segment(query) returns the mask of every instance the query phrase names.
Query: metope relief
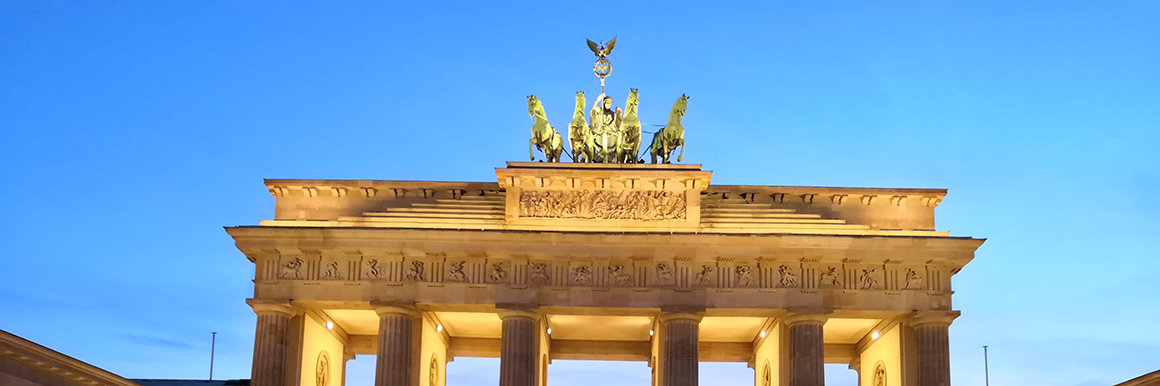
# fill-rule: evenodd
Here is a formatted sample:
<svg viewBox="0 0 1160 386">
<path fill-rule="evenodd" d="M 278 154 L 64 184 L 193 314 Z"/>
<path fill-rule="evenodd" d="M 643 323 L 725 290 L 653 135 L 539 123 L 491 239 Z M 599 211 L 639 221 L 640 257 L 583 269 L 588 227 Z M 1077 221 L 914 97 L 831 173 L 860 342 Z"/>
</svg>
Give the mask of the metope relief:
<svg viewBox="0 0 1160 386">
<path fill-rule="evenodd" d="M 614 265 L 609 268 L 609 272 L 612 278 L 616 285 L 627 285 L 631 284 L 632 275 L 628 271 L 624 265 Z"/>
<path fill-rule="evenodd" d="M 696 285 L 703 285 L 708 286 L 713 284 L 712 281 L 713 266 L 707 265 L 702 265 L 700 271 L 695 275 L 695 279 L 694 281 Z"/>
<path fill-rule="evenodd" d="M 671 284 L 673 275 L 673 268 L 670 264 L 664 263 L 660 263 L 656 265 L 656 277 L 659 284 Z"/>
<path fill-rule="evenodd" d="M 550 278 L 549 273 L 548 265 L 543 263 L 531 263 L 530 265 L 529 280 L 534 284 L 544 284 L 548 283 Z"/>
<path fill-rule="evenodd" d="M 448 264 L 448 277 L 453 281 L 458 282 L 462 282 L 466 280 L 466 275 L 464 269 L 466 261 L 454 261 Z"/>
<path fill-rule="evenodd" d="M 781 265 L 778 267 L 779 281 L 779 286 L 786 288 L 795 288 L 799 286 L 799 280 L 798 276 L 791 267 L 785 265 Z"/>
<path fill-rule="evenodd" d="M 322 275 L 324 279 L 336 280 L 340 280 L 344 278 L 342 274 L 339 266 L 339 262 L 335 261 L 326 265 L 326 267 Z"/>
<path fill-rule="evenodd" d="M 412 261 L 410 266 L 407 270 L 405 276 L 407 280 L 412 281 L 425 281 L 424 274 L 424 262 L 420 261 Z"/>
<path fill-rule="evenodd" d="M 660 220 L 680 220 L 686 218 L 686 200 L 683 192 L 661 191 L 620 191 L 598 190 L 566 191 L 529 191 L 525 190 L 520 192 L 520 216 L 530 218 L 584 219 L 655 221 Z"/>
<path fill-rule="evenodd" d="M 858 279 L 859 279 L 859 288 L 863 290 L 881 288 L 878 271 L 875 267 L 870 269 L 862 269 Z"/>
<path fill-rule="evenodd" d="M 925 289 L 925 280 L 924 276 L 913 269 L 906 269 L 904 289 L 921 290 Z"/>
<path fill-rule="evenodd" d="M 281 279 L 301 279 L 300 271 L 303 261 L 298 258 L 294 258 L 281 266 L 281 269 L 279 277 Z"/>
<path fill-rule="evenodd" d="M 736 274 L 736 285 L 742 287 L 746 287 L 751 286 L 755 283 L 752 275 L 752 271 L 751 267 L 747 266 L 739 266 L 735 268 Z"/>
<path fill-rule="evenodd" d="M 506 282 L 508 273 L 504 267 L 502 262 L 497 262 L 490 264 L 490 271 L 489 278 L 491 282 L 499 283 Z"/>
<path fill-rule="evenodd" d="M 821 288 L 838 288 L 842 287 L 841 280 L 841 274 L 836 267 L 826 267 L 819 276 L 818 287 Z"/>
<path fill-rule="evenodd" d="M 572 283 L 577 284 L 592 284 L 592 272 L 590 266 L 579 266 L 572 269 Z"/>
<path fill-rule="evenodd" d="M 363 261 L 362 278 L 365 280 L 375 280 L 384 279 L 386 272 L 385 267 L 380 266 L 378 259 L 372 259 L 367 259 Z"/>
</svg>

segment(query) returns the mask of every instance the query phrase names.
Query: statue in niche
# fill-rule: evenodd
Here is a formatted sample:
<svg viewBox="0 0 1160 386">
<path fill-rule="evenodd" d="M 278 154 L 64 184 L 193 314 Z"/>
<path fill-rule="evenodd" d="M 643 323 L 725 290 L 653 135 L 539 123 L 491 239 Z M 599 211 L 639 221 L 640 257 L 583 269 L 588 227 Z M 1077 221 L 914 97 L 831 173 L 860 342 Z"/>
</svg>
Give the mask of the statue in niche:
<svg viewBox="0 0 1160 386">
<path fill-rule="evenodd" d="M 925 289 L 925 281 L 924 276 L 913 269 L 908 268 L 905 275 L 905 285 L 904 289 L 919 289 L 917 290 Z"/>
<path fill-rule="evenodd" d="M 411 267 L 407 271 L 405 276 L 407 280 L 414 281 L 424 281 L 424 262 L 420 261 L 411 261 Z"/>
<path fill-rule="evenodd" d="M 709 265 L 702 265 L 702 270 L 695 275 L 695 281 L 697 285 L 712 285 L 712 275 L 713 267 Z"/>
<path fill-rule="evenodd" d="M 363 277 L 369 279 L 381 279 L 385 273 L 383 268 L 379 267 L 377 259 L 369 259 L 364 262 Z"/>
<path fill-rule="evenodd" d="M 491 272 L 489 276 L 492 282 L 502 282 L 506 281 L 507 277 L 507 273 L 503 266 L 502 262 L 491 263 Z"/>
<path fill-rule="evenodd" d="M 794 273 L 792 268 L 786 265 L 779 265 L 778 271 L 780 278 L 779 282 L 782 287 L 786 287 L 791 288 L 798 287 L 799 281 L 797 274 Z"/>
<path fill-rule="evenodd" d="M 671 283 L 673 272 L 672 267 L 666 263 L 660 263 L 656 265 L 656 276 L 659 282 L 663 284 Z"/>
<path fill-rule="evenodd" d="M 449 263 L 449 275 L 452 280 L 458 282 L 462 282 L 466 280 L 466 276 L 464 272 L 465 261 L 457 261 Z"/>
<path fill-rule="evenodd" d="M 878 284 L 876 269 L 862 269 L 862 274 L 860 278 L 860 285 L 861 289 L 872 289 L 879 285 Z"/>
<path fill-rule="evenodd" d="M 819 286 L 823 288 L 836 288 L 841 287 L 840 276 L 835 267 L 827 267 L 826 271 L 822 272 L 819 277 Z"/>
<path fill-rule="evenodd" d="M 609 271 L 613 279 L 617 285 L 626 285 L 631 283 L 631 274 L 627 272 L 626 266 L 621 265 L 614 265 L 609 267 Z"/>
<path fill-rule="evenodd" d="M 572 282 L 578 284 L 590 284 L 592 280 L 592 274 L 591 270 L 589 266 L 580 266 L 572 269 Z"/>
<path fill-rule="evenodd" d="M 302 259 L 294 258 L 281 266 L 281 272 L 279 276 L 280 279 L 300 279 L 300 269 L 303 263 Z"/>
<path fill-rule="evenodd" d="M 741 286 L 745 287 L 753 285 L 753 280 L 750 266 L 736 266 L 737 282 L 737 286 Z"/>
<path fill-rule="evenodd" d="M 532 283 L 537 284 L 542 284 L 547 283 L 549 279 L 548 270 L 547 264 L 537 263 L 530 263 L 530 273 L 529 277 Z"/>
<path fill-rule="evenodd" d="M 328 279 L 341 279 L 343 278 L 339 267 L 339 263 L 336 261 L 328 264 L 323 276 Z"/>
</svg>

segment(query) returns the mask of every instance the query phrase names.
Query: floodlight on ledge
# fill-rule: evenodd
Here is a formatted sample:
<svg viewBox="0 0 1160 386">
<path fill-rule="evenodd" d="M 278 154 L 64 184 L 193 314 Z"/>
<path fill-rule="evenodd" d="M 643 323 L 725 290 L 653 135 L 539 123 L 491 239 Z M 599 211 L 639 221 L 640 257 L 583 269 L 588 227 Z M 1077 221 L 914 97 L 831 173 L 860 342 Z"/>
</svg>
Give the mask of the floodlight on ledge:
<svg viewBox="0 0 1160 386">
<path fill-rule="evenodd" d="M 329 321 L 326 322 L 326 327 L 328 330 L 332 330 L 333 328 L 333 322 Z"/>
<path fill-rule="evenodd" d="M 875 340 L 879 339 L 879 335 L 880 336 L 878 331 L 874 331 L 872 334 L 872 339 Z"/>
<path fill-rule="evenodd" d="M 654 330 L 650 330 L 649 332 L 649 336 L 651 337 L 654 336 Z"/>
<path fill-rule="evenodd" d="M 438 333 L 443 331 L 443 329 L 442 325 L 437 325 L 436 329 Z"/>
<path fill-rule="evenodd" d="M 549 336 L 551 333 L 551 328 L 547 328 L 546 332 Z"/>
<path fill-rule="evenodd" d="M 766 333 L 765 331 L 761 331 L 760 334 L 760 338 L 764 338 L 766 337 Z"/>
</svg>

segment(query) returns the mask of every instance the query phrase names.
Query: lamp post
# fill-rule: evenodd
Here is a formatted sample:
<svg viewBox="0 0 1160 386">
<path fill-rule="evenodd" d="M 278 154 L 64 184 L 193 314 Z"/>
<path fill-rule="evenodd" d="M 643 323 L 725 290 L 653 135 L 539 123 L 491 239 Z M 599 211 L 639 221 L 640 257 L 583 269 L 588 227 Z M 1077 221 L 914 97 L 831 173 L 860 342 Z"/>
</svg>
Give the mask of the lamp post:
<svg viewBox="0 0 1160 386">
<path fill-rule="evenodd" d="M 983 346 L 984 350 L 984 355 L 985 377 L 985 382 L 986 386 L 989 386 L 989 375 L 988 352 L 988 346 L 985 345 Z"/>
<path fill-rule="evenodd" d="M 214 358 L 214 354 L 216 346 L 216 332 L 211 332 L 211 357 L 209 375 L 209 381 L 212 381 L 213 373 Z"/>
</svg>

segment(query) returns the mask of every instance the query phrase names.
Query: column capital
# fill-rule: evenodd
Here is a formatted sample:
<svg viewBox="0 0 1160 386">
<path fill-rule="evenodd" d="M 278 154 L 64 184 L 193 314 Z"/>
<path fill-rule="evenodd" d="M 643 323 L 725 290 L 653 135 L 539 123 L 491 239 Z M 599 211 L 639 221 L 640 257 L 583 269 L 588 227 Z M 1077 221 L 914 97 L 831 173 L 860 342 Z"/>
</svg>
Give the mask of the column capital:
<svg viewBox="0 0 1160 386">
<path fill-rule="evenodd" d="M 298 314 L 298 311 L 290 304 L 288 300 L 270 300 L 248 299 L 245 302 L 252 307 L 256 315 L 271 315 L 292 317 Z"/>
<path fill-rule="evenodd" d="M 790 313 L 782 318 L 782 322 L 789 327 L 802 324 L 811 324 L 822 325 L 829 319 L 829 315 L 821 314 Z"/>
<path fill-rule="evenodd" d="M 914 313 L 908 323 L 912 328 L 916 328 L 930 326 L 949 327 L 955 318 L 956 318 L 962 313 L 959 311 L 925 311 Z"/>
<path fill-rule="evenodd" d="M 516 309 L 498 308 L 497 313 L 502 321 L 513 318 L 520 318 L 529 319 L 533 321 L 537 321 L 540 320 L 541 316 L 538 310 L 532 309 Z"/>
<path fill-rule="evenodd" d="M 418 318 L 420 316 L 418 312 L 412 304 L 406 304 L 395 302 L 372 301 L 370 303 L 372 308 L 380 318 L 395 315 L 405 316 L 414 319 Z"/>
<path fill-rule="evenodd" d="M 695 323 L 700 323 L 704 316 L 700 313 L 675 312 L 673 313 L 661 313 L 658 318 L 660 323 L 664 323 L 681 320 L 684 321 L 689 321 Z"/>
</svg>

